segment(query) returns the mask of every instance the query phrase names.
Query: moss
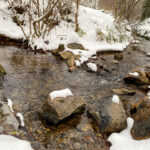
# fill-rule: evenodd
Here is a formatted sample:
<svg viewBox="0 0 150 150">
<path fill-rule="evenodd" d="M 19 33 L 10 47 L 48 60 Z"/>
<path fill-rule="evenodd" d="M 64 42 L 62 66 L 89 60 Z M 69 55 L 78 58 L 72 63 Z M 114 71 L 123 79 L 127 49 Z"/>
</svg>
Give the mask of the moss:
<svg viewBox="0 0 150 150">
<path fill-rule="evenodd" d="M 4 68 L 0 65 L 0 75 L 6 75 L 6 72 Z"/>
<path fill-rule="evenodd" d="M 150 0 L 145 0 L 143 7 L 143 13 L 142 11 L 141 21 L 145 20 L 145 19 L 150 17 Z"/>
</svg>

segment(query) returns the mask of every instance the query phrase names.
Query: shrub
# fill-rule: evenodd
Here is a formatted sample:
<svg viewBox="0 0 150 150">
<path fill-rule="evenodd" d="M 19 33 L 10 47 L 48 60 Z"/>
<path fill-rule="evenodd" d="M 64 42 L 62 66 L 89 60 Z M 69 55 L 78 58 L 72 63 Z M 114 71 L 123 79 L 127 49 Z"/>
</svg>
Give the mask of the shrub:
<svg viewBox="0 0 150 150">
<path fill-rule="evenodd" d="M 145 0 L 143 7 L 143 13 L 142 11 L 141 21 L 145 20 L 145 19 L 150 17 L 150 0 Z"/>
</svg>

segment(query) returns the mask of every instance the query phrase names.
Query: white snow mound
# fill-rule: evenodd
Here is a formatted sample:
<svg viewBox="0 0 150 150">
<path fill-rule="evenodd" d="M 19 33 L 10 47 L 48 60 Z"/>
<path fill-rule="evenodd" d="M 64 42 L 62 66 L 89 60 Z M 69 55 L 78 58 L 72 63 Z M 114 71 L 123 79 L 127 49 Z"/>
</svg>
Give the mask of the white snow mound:
<svg viewBox="0 0 150 150">
<path fill-rule="evenodd" d="M 117 95 L 113 95 L 112 99 L 113 103 L 119 104 L 120 100 L 118 96 Z"/>
<path fill-rule="evenodd" d="M 130 73 L 128 74 L 136 77 L 139 76 L 139 73 L 137 72 L 132 72 L 134 73 Z"/>
<path fill-rule="evenodd" d="M 33 150 L 29 142 L 22 140 L 12 136 L 6 135 L 0 135 L 0 150 Z"/>
<path fill-rule="evenodd" d="M 72 92 L 71 91 L 71 90 L 66 88 L 66 89 L 61 90 L 57 91 L 54 91 L 49 94 L 49 95 L 51 99 L 52 100 L 58 97 L 64 97 L 73 96 Z"/>
<path fill-rule="evenodd" d="M 87 63 L 87 65 L 93 72 L 97 72 L 97 65 L 93 63 Z"/>
</svg>

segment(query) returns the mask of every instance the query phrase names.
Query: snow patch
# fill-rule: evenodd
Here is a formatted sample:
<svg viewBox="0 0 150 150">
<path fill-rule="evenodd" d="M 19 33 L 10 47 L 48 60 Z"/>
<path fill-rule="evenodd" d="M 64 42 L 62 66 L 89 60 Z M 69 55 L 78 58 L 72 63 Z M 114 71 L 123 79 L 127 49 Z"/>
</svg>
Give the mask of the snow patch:
<svg viewBox="0 0 150 150">
<path fill-rule="evenodd" d="M 21 113 L 17 113 L 16 117 L 17 116 L 20 120 L 21 122 L 21 126 L 24 127 L 25 123 L 24 122 L 24 118 L 22 114 Z"/>
<path fill-rule="evenodd" d="M 29 142 L 22 140 L 12 136 L 6 135 L 0 135 L 0 150 L 33 150 Z"/>
<path fill-rule="evenodd" d="M 52 100 L 58 97 L 64 97 L 64 98 L 69 96 L 73 96 L 72 92 L 71 91 L 71 90 L 66 88 L 66 89 L 61 90 L 57 91 L 54 91 L 49 94 L 49 95 L 51 99 Z"/>
<path fill-rule="evenodd" d="M 150 38 L 150 18 L 149 18 L 145 20 L 139 24 L 136 28 L 138 34 L 144 37 L 149 38 Z"/>
<path fill-rule="evenodd" d="M 119 104 L 120 100 L 118 96 L 117 95 L 113 95 L 112 100 L 113 103 Z"/>
<path fill-rule="evenodd" d="M 128 74 L 136 77 L 139 76 L 139 73 L 137 72 L 132 72 L 134 73 L 130 73 Z"/>
<path fill-rule="evenodd" d="M 134 122 L 135 121 L 131 118 L 127 118 L 127 122 L 128 126 L 127 129 L 126 129 L 119 133 L 114 133 L 109 136 L 108 141 L 112 143 L 112 147 L 111 145 L 110 150 L 149 150 L 150 148 L 150 139 L 142 140 L 138 140 L 138 141 L 133 139 L 130 132 Z"/>
<path fill-rule="evenodd" d="M 87 63 L 87 65 L 93 72 L 97 72 L 97 65 L 93 63 Z"/>
<path fill-rule="evenodd" d="M 150 99 L 150 92 L 147 93 L 148 99 Z M 149 88 L 149 87 L 148 86 L 148 88 Z"/>
<path fill-rule="evenodd" d="M 12 103 L 11 99 L 7 99 L 8 103 L 8 105 L 11 111 L 14 112 L 13 108 L 12 107 L 13 103 Z"/>
</svg>

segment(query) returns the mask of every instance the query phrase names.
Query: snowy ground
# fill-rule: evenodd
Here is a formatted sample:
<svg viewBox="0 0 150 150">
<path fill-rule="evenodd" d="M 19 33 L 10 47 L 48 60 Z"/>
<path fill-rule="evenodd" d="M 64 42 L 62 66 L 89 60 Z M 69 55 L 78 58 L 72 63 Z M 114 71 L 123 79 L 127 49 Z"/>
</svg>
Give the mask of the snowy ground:
<svg viewBox="0 0 150 150">
<path fill-rule="evenodd" d="M 29 142 L 22 140 L 19 139 L 12 136 L 6 135 L 0 135 L 0 150 L 33 150 Z"/>
<path fill-rule="evenodd" d="M 110 150 L 149 150 L 150 148 L 150 139 L 143 140 L 139 140 L 139 141 L 133 139 L 130 133 L 130 131 L 132 127 L 134 122 L 132 118 L 128 118 L 127 121 L 128 125 L 127 129 L 123 130 L 121 133 L 115 133 L 111 134 L 109 138 L 108 137 L 108 142 L 109 140 L 112 144 L 112 147 L 111 145 Z"/>
<path fill-rule="evenodd" d="M 138 34 L 142 36 L 143 37 L 150 39 L 150 18 L 147 19 L 139 24 L 136 29 Z"/>
<path fill-rule="evenodd" d="M 133 39 L 131 35 L 130 28 L 131 27 L 124 25 L 126 24 L 115 23 L 114 18 L 111 14 L 108 14 L 100 10 L 96 10 L 89 8 L 81 6 L 79 10 L 79 28 L 80 28 L 78 33 L 75 32 L 74 13 L 72 13 L 68 16 L 67 17 L 74 21 L 69 23 L 65 21 L 61 21 L 59 25 L 52 29 L 52 30 L 50 34 L 46 36 L 44 40 L 41 37 L 37 39 L 34 39 L 32 43 L 30 41 L 30 45 L 32 48 L 37 47 L 37 49 L 49 50 L 54 49 L 55 49 L 62 43 L 66 45 L 69 43 L 82 43 L 83 45 L 86 49 L 86 51 L 76 50 L 72 51 L 73 53 L 81 55 L 80 61 L 75 63 L 79 64 L 78 65 L 83 63 L 83 62 L 88 60 L 88 58 L 95 54 L 96 54 L 97 51 L 105 50 L 109 50 L 122 51 Z M 5 1 L 0 1 L 0 21 L 1 19 L 0 28 L 0 34 L 2 34 L 8 36 L 8 37 L 17 39 L 20 38 L 24 38 L 24 36 L 19 26 L 18 26 L 12 21 L 11 14 L 10 10 L 8 10 L 8 5 Z M 23 27 L 28 36 L 29 31 L 29 28 L 27 25 Z M 66 50 L 71 50 L 66 47 Z M 48 43 L 44 42 L 48 40 Z"/>
</svg>

